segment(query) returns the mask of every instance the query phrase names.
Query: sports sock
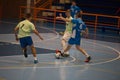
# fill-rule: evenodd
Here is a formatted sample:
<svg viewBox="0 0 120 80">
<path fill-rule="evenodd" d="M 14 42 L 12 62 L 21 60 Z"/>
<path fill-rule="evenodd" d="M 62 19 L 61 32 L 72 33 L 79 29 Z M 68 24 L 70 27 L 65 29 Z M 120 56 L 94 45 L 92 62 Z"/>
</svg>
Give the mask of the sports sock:
<svg viewBox="0 0 120 80">
<path fill-rule="evenodd" d="M 90 55 L 86 54 L 86 57 L 90 57 Z"/>
<path fill-rule="evenodd" d="M 34 60 L 37 60 L 37 57 L 34 57 Z"/>
</svg>

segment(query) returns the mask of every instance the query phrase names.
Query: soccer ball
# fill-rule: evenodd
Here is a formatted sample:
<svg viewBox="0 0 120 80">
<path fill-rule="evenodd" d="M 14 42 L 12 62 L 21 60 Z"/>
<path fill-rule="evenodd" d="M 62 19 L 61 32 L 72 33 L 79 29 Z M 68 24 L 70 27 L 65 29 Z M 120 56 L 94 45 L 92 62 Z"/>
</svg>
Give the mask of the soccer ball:
<svg viewBox="0 0 120 80">
<path fill-rule="evenodd" d="M 61 51 L 60 50 L 56 50 L 56 51 L 55 55 L 56 59 L 60 59 L 61 57 Z"/>
</svg>

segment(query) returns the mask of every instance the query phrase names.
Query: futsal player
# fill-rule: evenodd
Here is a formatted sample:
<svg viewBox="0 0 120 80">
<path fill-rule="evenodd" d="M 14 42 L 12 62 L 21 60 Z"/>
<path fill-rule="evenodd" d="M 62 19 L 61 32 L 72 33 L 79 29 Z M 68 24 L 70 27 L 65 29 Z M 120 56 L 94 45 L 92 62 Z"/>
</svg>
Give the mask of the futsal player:
<svg viewBox="0 0 120 80">
<path fill-rule="evenodd" d="M 37 55 L 36 54 L 36 50 L 33 43 L 32 39 L 30 35 L 30 33 L 34 32 L 42 41 L 43 39 L 40 35 L 38 31 L 36 29 L 33 23 L 31 22 L 32 18 L 31 14 L 27 13 L 26 15 L 26 19 L 22 21 L 16 26 L 14 30 L 16 39 L 18 41 L 19 39 L 20 43 L 21 47 L 22 47 L 25 58 L 27 58 L 28 57 L 27 52 L 27 46 L 30 46 L 32 53 L 34 57 L 34 62 L 35 64 L 38 63 Z"/>
<path fill-rule="evenodd" d="M 76 14 L 79 12 L 83 13 L 82 12 L 82 10 L 77 6 L 75 1 L 73 0 L 72 3 L 72 5 L 70 7 L 71 12 L 71 16 L 74 18 L 76 18 Z"/>
<path fill-rule="evenodd" d="M 66 28 L 64 32 L 64 34 L 61 41 L 62 45 L 62 47 L 64 50 L 67 46 L 67 43 L 70 38 L 72 34 L 72 30 L 73 24 L 72 22 L 66 22 L 66 27 L 65 25 Z M 66 19 L 70 20 L 74 19 L 71 17 L 70 10 L 68 10 L 64 13 L 66 14 Z M 67 52 L 63 53 L 66 55 L 67 58 L 69 56 L 69 52 Z M 62 17 L 62 14 L 59 15 Z M 56 16 L 56 18 L 57 18 L 57 17 Z"/>
<path fill-rule="evenodd" d="M 68 46 L 63 50 L 61 55 L 65 55 L 63 54 L 65 53 L 70 50 L 70 48 L 73 46 L 71 45 L 75 45 L 77 50 L 81 52 L 82 52 L 82 55 L 83 53 L 86 57 L 86 58 L 85 62 L 89 62 L 91 59 L 90 55 L 82 48 L 80 46 L 81 38 L 81 34 L 85 34 L 83 35 L 88 36 L 88 29 L 85 24 L 82 20 L 81 18 L 81 14 L 79 11 L 76 15 L 76 19 L 70 19 L 72 20 L 68 19 L 67 19 L 61 16 L 59 17 L 58 18 L 64 21 L 69 22 L 71 22 L 76 25 L 72 28 L 72 35 L 68 42 Z"/>
</svg>

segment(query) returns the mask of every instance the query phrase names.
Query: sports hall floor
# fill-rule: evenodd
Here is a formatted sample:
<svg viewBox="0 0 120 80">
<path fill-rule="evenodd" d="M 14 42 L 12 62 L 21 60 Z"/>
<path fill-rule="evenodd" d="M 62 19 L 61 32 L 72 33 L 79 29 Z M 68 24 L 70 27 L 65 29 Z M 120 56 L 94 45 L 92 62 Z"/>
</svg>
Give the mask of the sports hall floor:
<svg viewBox="0 0 120 80">
<path fill-rule="evenodd" d="M 81 47 L 83 47 L 92 57 L 92 59 L 90 63 L 85 63 L 84 60 L 85 58 L 80 52 L 76 51 L 74 45 L 70 51 L 70 56 L 69 58 L 55 59 L 54 55 L 55 53 L 55 49 L 61 49 L 60 39 L 61 37 L 58 33 L 58 32 L 63 30 L 64 29 L 59 28 L 56 29 L 57 33 L 53 31 L 53 25 L 50 23 L 45 23 L 45 26 L 42 22 L 37 24 L 37 28 L 44 39 L 44 41 L 39 40 L 38 37 L 33 34 L 32 35 L 33 41 L 34 39 L 34 44 L 37 50 L 38 58 L 39 62 L 38 64 L 34 64 L 33 62 L 33 58 L 30 49 L 28 52 L 29 56 L 26 60 L 22 54 L 22 52 L 18 42 L 16 42 L 14 36 L 13 32 L 13 28 L 17 25 L 17 21 L 13 20 L 4 20 L 0 21 L 0 80 L 119 80 L 120 78 L 120 35 L 110 32 L 109 34 L 109 31 L 105 33 L 104 34 L 99 31 L 96 35 L 91 30 L 89 39 L 82 38 Z M 55 27 L 59 27 L 59 24 L 58 26 Z"/>
</svg>

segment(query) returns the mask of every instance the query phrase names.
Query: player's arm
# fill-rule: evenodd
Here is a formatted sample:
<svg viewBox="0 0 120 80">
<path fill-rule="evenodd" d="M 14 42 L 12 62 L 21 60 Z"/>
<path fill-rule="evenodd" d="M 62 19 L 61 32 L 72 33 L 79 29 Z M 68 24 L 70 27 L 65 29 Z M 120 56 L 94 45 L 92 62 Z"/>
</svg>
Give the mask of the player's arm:
<svg viewBox="0 0 120 80">
<path fill-rule="evenodd" d="M 42 41 L 43 39 L 39 33 L 35 28 L 33 31 Z"/>
<path fill-rule="evenodd" d="M 16 41 L 18 41 L 18 37 L 17 33 L 19 29 L 19 27 L 15 27 L 14 29 L 14 33 L 15 35 Z"/>
<path fill-rule="evenodd" d="M 86 27 L 85 31 L 86 33 L 85 37 L 88 38 L 89 31 L 87 27 Z"/>
<path fill-rule="evenodd" d="M 62 20 L 66 22 L 71 22 L 71 19 L 67 19 L 63 17 L 56 17 L 56 19 L 58 19 Z"/>
<path fill-rule="evenodd" d="M 62 20 L 66 22 L 71 22 L 71 19 L 67 19 L 62 16 L 62 14 L 59 14 L 59 16 L 55 18 L 58 19 Z"/>
<path fill-rule="evenodd" d="M 89 32 L 88 28 L 85 29 L 85 30 L 85 31 L 88 36 Z"/>
<path fill-rule="evenodd" d="M 61 21 L 62 20 L 66 22 L 71 22 L 71 19 L 66 19 L 68 18 L 61 17 Z"/>
<path fill-rule="evenodd" d="M 36 34 L 42 41 L 43 39 L 36 28 L 34 24 L 31 24 L 31 28 L 32 32 Z"/>
<path fill-rule="evenodd" d="M 83 11 L 79 8 L 81 7 L 77 7 L 77 9 L 76 13 L 80 12 L 82 15 Z"/>
<path fill-rule="evenodd" d="M 87 27 L 82 31 L 82 33 L 86 38 L 88 38 L 89 31 Z"/>
</svg>

